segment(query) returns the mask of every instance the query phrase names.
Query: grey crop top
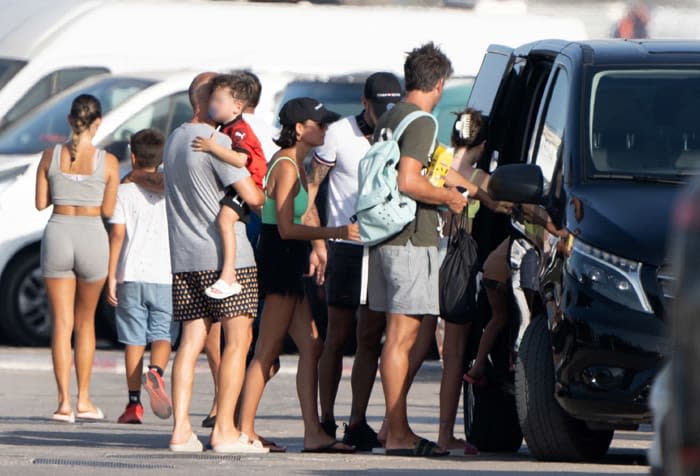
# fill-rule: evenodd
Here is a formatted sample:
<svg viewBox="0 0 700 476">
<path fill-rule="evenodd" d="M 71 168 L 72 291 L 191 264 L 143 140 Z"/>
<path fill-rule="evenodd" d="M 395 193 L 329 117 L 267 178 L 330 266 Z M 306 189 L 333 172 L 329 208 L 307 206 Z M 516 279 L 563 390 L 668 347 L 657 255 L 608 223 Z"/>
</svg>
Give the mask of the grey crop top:
<svg viewBox="0 0 700 476">
<path fill-rule="evenodd" d="M 96 150 L 96 159 L 93 173 L 89 175 L 68 174 L 61 171 L 60 164 L 62 145 L 58 144 L 54 149 L 52 158 L 48 173 L 48 178 L 52 204 L 57 205 L 82 206 L 101 206 L 103 199 L 106 181 L 105 176 L 105 151 L 100 149 Z"/>
</svg>

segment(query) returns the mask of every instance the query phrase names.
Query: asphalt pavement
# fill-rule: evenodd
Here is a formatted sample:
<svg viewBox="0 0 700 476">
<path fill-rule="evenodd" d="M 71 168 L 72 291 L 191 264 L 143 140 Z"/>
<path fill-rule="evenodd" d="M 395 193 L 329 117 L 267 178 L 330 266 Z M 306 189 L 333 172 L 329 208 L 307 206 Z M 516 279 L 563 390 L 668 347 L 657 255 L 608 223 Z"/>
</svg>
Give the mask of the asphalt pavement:
<svg viewBox="0 0 700 476">
<path fill-rule="evenodd" d="M 525 445 L 516 453 L 506 454 L 485 453 L 469 457 L 455 455 L 439 459 L 391 457 L 361 453 L 350 455 L 314 455 L 301 453 L 303 428 L 295 387 L 296 361 L 295 356 L 283 356 L 281 372 L 269 382 L 260 407 L 256 428 L 260 434 L 288 447 L 288 453 L 250 456 L 218 456 L 210 452 L 194 455 L 174 455 L 167 450 L 171 421 L 158 419 L 150 411 L 144 391 L 146 414 L 144 425 L 120 425 L 115 422 L 126 404 L 126 390 L 121 351 L 97 351 L 92 388 L 93 400 L 105 411 L 106 422 L 65 424 L 52 422 L 50 417 L 56 406 L 56 394 L 49 350 L 0 347 L 0 476 L 124 474 L 183 475 L 240 472 L 253 475 L 404 475 L 432 474 L 446 476 L 461 474 L 492 476 L 520 474 L 545 475 L 649 475 L 645 454 L 653 435 L 649 427 L 637 432 L 618 432 L 607 459 L 595 464 L 543 463 L 530 458 Z M 421 435 L 433 440 L 437 438 L 440 362 L 431 361 L 423 365 L 409 396 L 409 415 L 412 426 Z M 198 426 L 206 415 L 212 400 L 212 381 L 203 355 L 198 364 L 191 413 L 197 433 L 203 441 L 207 441 L 208 431 Z M 348 416 L 351 401 L 349 375 L 353 359 L 346 358 L 336 409 L 337 418 L 341 421 Z M 377 430 L 383 416 L 383 398 L 378 378 L 368 411 L 368 422 Z M 457 426 L 459 431 L 463 429 L 460 409 Z M 338 434 L 342 438 L 342 424 Z"/>
</svg>

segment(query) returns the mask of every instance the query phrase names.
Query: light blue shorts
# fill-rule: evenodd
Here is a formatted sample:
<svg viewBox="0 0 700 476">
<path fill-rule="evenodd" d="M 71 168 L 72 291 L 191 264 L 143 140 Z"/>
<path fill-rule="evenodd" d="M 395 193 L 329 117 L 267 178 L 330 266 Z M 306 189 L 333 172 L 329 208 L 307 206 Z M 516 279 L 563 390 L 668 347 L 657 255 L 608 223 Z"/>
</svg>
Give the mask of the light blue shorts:
<svg viewBox="0 0 700 476">
<path fill-rule="evenodd" d="M 179 333 L 179 323 L 174 322 L 172 316 L 172 285 L 134 282 L 126 282 L 118 285 L 117 290 L 118 305 L 116 311 L 116 323 L 118 339 L 122 344 L 144 346 L 155 341 L 168 341 L 172 343 L 176 340 Z"/>
</svg>

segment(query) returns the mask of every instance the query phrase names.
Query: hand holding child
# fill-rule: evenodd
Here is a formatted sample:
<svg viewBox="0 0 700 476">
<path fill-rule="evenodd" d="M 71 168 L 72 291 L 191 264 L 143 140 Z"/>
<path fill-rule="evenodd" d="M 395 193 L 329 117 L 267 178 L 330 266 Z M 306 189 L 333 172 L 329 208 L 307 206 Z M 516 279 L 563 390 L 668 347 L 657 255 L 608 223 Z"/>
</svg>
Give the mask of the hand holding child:
<svg viewBox="0 0 700 476">
<path fill-rule="evenodd" d="M 192 143 L 192 150 L 196 152 L 204 152 L 208 153 L 212 151 L 216 143 L 214 136 L 215 136 L 215 133 L 211 133 L 213 134 L 208 138 L 201 137 L 199 136 L 194 139 Z"/>
</svg>

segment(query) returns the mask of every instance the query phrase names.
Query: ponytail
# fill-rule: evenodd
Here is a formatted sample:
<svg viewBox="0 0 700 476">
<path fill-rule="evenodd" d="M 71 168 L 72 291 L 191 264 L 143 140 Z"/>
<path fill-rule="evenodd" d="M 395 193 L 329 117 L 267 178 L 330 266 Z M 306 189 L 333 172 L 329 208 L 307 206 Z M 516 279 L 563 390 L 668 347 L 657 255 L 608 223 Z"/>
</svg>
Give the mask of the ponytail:
<svg viewBox="0 0 700 476">
<path fill-rule="evenodd" d="M 75 161 L 77 156 L 77 149 L 80 136 L 84 131 L 90 128 L 94 122 L 102 116 L 101 105 L 98 99 L 91 95 L 84 94 L 75 98 L 71 106 L 69 117 L 69 121 L 72 131 L 71 138 L 70 155 L 71 163 Z"/>
</svg>

